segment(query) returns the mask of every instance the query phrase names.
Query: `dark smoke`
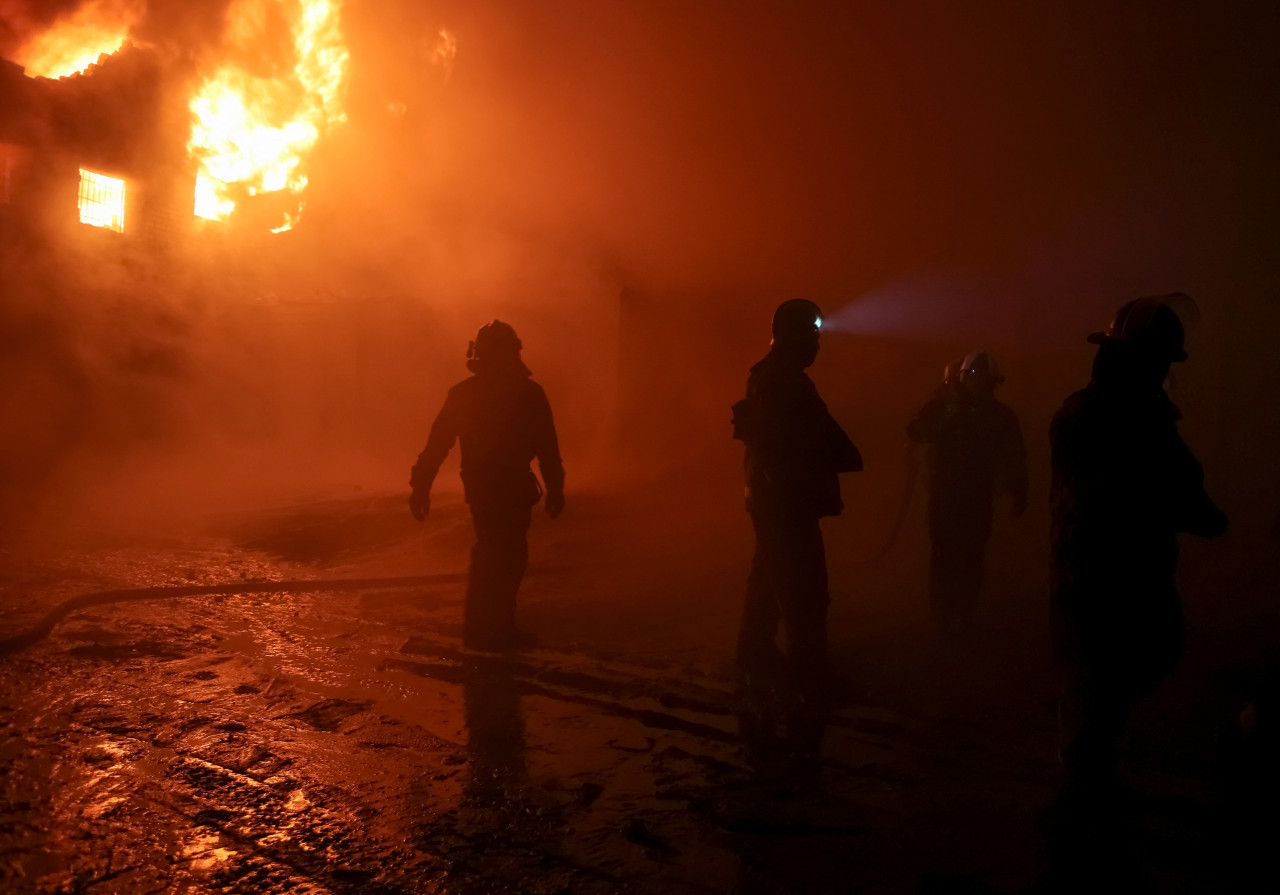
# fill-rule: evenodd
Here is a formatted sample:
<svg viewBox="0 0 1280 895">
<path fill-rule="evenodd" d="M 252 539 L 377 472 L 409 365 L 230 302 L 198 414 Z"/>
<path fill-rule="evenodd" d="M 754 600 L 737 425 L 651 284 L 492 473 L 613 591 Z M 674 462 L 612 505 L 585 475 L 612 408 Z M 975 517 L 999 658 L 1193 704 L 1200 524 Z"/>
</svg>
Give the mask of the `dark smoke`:
<svg viewBox="0 0 1280 895">
<path fill-rule="evenodd" d="M 59 18 L 71 13 L 81 5 L 80 0 L 9 0 L 0 0 L 0 57 L 9 58 L 32 35 L 44 30 Z"/>
<path fill-rule="evenodd" d="M 1248 6 L 1201 6 L 1179 17 L 1153 5 L 991 3 L 962 13 L 952 5 L 837 4 L 411 3 L 350 3 L 343 17 L 352 59 L 348 120 L 316 151 L 302 224 L 279 238 L 237 226 L 208 228 L 163 283 L 140 275 L 118 289 L 105 327 L 87 287 L 66 269 L 48 277 L 10 318 L 38 320 L 9 357 L 41 356 L 67 419 L 33 426 L 96 455 L 100 429 L 135 462 L 109 465 L 126 481 L 165 468 L 166 492 L 252 493 L 282 470 L 308 483 L 351 479 L 397 488 L 476 326 L 496 316 L 514 323 L 562 418 L 571 483 L 587 469 L 678 469 L 731 495 L 737 459 L 725 418 L 749 366 L 766 348 L 769 309 L 784 297 L 812 296 L 830 313 L 832 330 L 814 372 L 854 433 L 869 441 L 869 469 L 899 469 L 900 428 L 951 357 L 984 346 L 999 354 L 1034 447 L 1055 404 L 1088 375 L 1085 337 L 1130 296 L 1184 289 L 1199 299 L 1206 315 L 1177 388 L 1210 469 L 1246 518 L 1267 518 L 1278 485 L 1266 459 L 1279 446 L 1263 421 L 1280 377 L 1266 334 L 1274 320 L 1273 222 L 1265 210 L 1277 192 L 1274 54 L 1268 53 L 1265 13 Z M 217 50 L 226 3 L 152 4 L 136 39 L 156 50 L 184 90 Z M 897 500 L 897 478 L 866 476 L 865 535 Z M 430 58 L 441 27 L 456 35 L 459 53 L 447 82 Z"/>
</svg>

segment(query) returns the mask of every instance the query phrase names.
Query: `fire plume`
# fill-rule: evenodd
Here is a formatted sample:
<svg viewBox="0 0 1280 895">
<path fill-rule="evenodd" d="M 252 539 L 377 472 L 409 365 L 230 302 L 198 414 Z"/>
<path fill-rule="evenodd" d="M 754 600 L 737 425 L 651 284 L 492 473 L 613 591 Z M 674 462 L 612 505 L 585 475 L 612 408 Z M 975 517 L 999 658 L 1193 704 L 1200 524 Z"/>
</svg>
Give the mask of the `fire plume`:
<svg viewBox="0 0 1280 895">
<path fill-rule="evenodd" d="M 59 78 L 82 72 L 104 55 L 114 54 L 123 46 L 133 25 L 140 20 L 143 9 L 142 0 L 92 0 L 70 15 L 55 21 L 51 27 L 27 41 L 15 55 L 15 61 L 22 65 L 30 75 L 51 78 Z"/>
<path fill-rule="evenodd" d="M 244 198 L 267 193 L 285 193 L 289 198 L 282 222 L 273 232 L 290 229 L 297 221 L 304 204 L 302 194 L 307 184 L 304 161 L 318 140 L 330 128 L 346 119 L 342 104 L 349 57 L 340 28 L 341 0 L 234 0 L 229 9 L 224 63 L 200 85 L 190 102 L 193 124 L 187 148 L 198 165 L 194 213 L 209 219 L 226 219 Z M 289 42 L 277 63 L 269 62 L 276 25 L 283 19 L 288 22 Z"/>
</svg>

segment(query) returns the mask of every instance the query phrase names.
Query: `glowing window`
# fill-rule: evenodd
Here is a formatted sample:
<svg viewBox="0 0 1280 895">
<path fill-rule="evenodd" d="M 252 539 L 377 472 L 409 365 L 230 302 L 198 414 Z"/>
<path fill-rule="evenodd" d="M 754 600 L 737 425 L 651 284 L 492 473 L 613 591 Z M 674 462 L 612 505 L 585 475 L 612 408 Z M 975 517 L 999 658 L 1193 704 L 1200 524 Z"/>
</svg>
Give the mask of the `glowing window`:
<svg viewBox="0 0 1280 895">
<path fill-rule="evenodd" d="M 109 177 L 80 168 L 79 203 L 80 222 L 95 226 L 103 227 L 123 233 L 125 203 L 125 182 L 121 179 Z"/>
</svg>

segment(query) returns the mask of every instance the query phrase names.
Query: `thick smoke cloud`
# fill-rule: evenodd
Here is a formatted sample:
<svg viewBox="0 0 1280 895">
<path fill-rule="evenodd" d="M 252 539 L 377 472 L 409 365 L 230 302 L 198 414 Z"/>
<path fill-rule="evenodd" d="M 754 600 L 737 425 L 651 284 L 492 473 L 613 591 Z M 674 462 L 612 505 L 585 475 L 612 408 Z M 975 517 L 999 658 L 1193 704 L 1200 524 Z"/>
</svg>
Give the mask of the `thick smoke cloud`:
<svg viewBox="0 0 1280 895">
<path fill-rule="evenodd" d="M 0 55 L 8 59 L 33 34 L 46 28 L 59 18 L 72 12 L 81 5 L 80 0 L 50 0 L 44 3 L 33 0 L 0 0 Z"/>
<path fill-rule="evenodd" d="M 1274 241 L 1276 64 L 1266 12 L 1248 5 L 1194 4 L 1176 15 L 1157 3 L 926 4 L 545 2 L 421 3 L 349 3 L 343 18 L 352 60 L 347 122 L 317 148 L 302 224 L 278 238 L 246 227 L 206 228 L 165 282 L 132 282 L 107 331 L 82 324 L 86 290 L 60 276 L 45 291 L 79 293 L 55 318 L 34 298 L 31 312 L 77 362 L 74 381 L 93 383 L 95 413 L 152 446 L 123 479 L 166 466 L 166 492 L 247 494 L 285 478 L 397 488 L 476 326 L 498 316 L 520 328 L 528 360 L 560 411 L 570 475 L 652 466 L 719 489 L 708 499 L 736 501 L 736 453 L 725 420 L 748 367 L 766 348 L 769 310 L 781 299 L 805 294 L 826 307 L 834 326 L 814 373 L 833 407 L 865 441 L 872 475 L 853 486 L 866 514 L 850 525 L 870 539 L 899 496 L 901 426 L 951 357 L 982 346 L 999 353 L 1043 477 L 1042 430 L 1056 403 L 1088 376 L 1086 335 L 1131 296 L 1185 289 L 1201 301 L 1206 321 L 1193 336 L 1193 362 L 1176 381 L 1191 435 L 1213 470 L 1261 470 L 1280 437 L 1264 419 L 1280 379 L 1267 334 L 1276 321 Z M 184 86 L 217 51 L 226 2 L 151 5 L 136 39 L 158 49 Z M 1280 483 L 1224 472 L 1218 483 L 1245 518 L 1263 519 Z M 458 41 L 448 78 L 432 59 L 443 28 Z M 123 356 L 178 358 L 99 365 L 109 331 Z M 237 463 L 193 460 L 191 451 L 233 451 Z"/>
</svg>

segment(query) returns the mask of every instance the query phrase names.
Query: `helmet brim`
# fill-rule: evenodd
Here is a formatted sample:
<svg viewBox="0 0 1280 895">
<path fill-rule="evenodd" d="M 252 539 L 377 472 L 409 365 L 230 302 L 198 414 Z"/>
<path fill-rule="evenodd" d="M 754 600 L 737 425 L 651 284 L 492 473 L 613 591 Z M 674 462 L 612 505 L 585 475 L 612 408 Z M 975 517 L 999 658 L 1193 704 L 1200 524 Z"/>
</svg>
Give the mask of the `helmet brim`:
<svg viewBox="0 0 1280 895">
<path fill-rule="evenodd" d="M 1087 341 L 1092 344 L 1099 345 L 1118 342 L 1121 343 L 1126 343 L 1124 339 L 1107 332 L 1096 332 L 1091 334 L 1087 337 Z M 1174 363 L 1179 363 L 1187 360 L 1188 356 L 1185 350 L 1180 350 L 1171 357 L 1170 361 Z"/>
</svg>

